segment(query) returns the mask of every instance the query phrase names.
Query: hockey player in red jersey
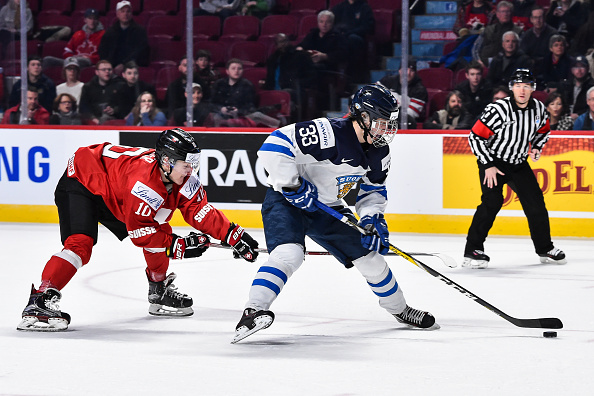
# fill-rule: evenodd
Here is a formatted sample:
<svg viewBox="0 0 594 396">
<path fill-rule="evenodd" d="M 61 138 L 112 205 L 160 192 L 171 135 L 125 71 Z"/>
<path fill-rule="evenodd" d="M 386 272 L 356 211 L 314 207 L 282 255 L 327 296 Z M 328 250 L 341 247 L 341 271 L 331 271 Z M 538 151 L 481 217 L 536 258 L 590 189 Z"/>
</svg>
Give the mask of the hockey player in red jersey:
<svg viewBox="0 0 594 396">
<path fill-rule="evenodd" d="M 235 255 L 251 262 L 256 260 L 258 243 L 241 227 L 230 221 L 207 201 L 206 194 L 197 176 L 201 152 L 191 135 L 179 128 L 161 132 L 155 149 L 121 146 L 105 143 L 79 148 L 69 160 L 66 171 L 58 183 L 55 193 L 55 201 L 58 209 L 63 250 L 53 255 L 46 264 L 42 274 L 40 288 L 32 287 L 30 298 L 17 330 L 54 331 L 67 330 L 71 316 L 59 310 L 60 291 L 81 267 L 89 262 L 93 246 L 97 242 L 98 222 L 102 224 L 121 240 L 129 236 L 134 245 L 142 248 L 147 265 L 146 272 L 149 284 L 149 313 L 154 315 L 183 316 L 193 315 L 192 298 L 176 291 L 172 283 L 175 278 L 174 272 L 167 275 L 170 260 L 200 256 L 208 247 L 211 236 L 233 247 Z M 168 223 L 175 209 L 179 209 L 187 223 L 201 232 L 182 237 L 175 235 Z"/>
</svg>

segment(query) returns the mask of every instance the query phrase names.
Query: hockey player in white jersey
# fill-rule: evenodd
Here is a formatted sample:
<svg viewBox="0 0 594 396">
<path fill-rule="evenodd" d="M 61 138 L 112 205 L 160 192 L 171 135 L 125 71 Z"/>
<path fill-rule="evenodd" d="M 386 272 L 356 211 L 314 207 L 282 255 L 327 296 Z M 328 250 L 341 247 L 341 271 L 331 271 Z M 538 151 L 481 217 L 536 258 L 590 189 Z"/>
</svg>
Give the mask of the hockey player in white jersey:
<svg viewBox="0 0 594 396">
<path fill-rule="evenodd" d="M 389 91 L 376 84 L 364 86 L 354 95 L 348 119 L 331 119 L 321 118 L 284 127 L 273 132 L 265 141 L 257 154 L 269 174 L 268 181 L 270 186 L 262 205 L 262 214 L 269 259 L 257 272 L 250 289 L 249 298 L 236 329 L 234 343 L 272 324 L 275 315 L 269 309 L 291 276 L 304 262 L 305 239 L 306 235 L 326 249 L 347 268 L 356 267 L 367 281 L 371 289 L 379 297 L 379 304 L 399 321 L 413 327 L 425 329 L 439 329 L 431 313 L 408 307 L 401 288 L 394 277 L 383 256 L 389 251 L 389 233 L 383 214 L 387 204 L 386 179 L 390 164 L 389 145 L 397 131 L 399 110 L 398 104 Z M 359 225 L 374 232 L 364 236 L 315 206 L 319 201 L 356 220 L 343 199 L 360 180 L 361 183 L 355 207 L 360 218 Z"/>
</svg>

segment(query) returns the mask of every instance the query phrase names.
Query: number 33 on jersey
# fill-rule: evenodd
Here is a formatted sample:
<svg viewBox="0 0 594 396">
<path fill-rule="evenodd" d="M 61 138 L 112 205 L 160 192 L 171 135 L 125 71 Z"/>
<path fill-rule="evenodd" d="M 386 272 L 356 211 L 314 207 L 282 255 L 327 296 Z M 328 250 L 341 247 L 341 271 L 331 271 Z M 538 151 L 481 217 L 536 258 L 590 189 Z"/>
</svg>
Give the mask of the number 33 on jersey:
<svg viewBox="0 0 594 396">
<path fill-rule="evenodd" d="M 342 198 L 361 180 L 358 202 L 364 200 L 383 206 L 386 200 L 385 182 L 390 163 L 389 146 L 380 147 L 368 146 L 365 150 L 355 136 L 351 119 L 332 119 L 320 118 L 314 120 L 290 125 L 274 131 L 266 140 L 259 151 L 258 155 L 269 175 L 268 182 L 276 191 L 282 191 L 282 187 L 294 187 L 299 185 L 299 176 L 307 179 L 317 187 L 320 201 L 328 205 L 343 205 Z"/>
</svg>

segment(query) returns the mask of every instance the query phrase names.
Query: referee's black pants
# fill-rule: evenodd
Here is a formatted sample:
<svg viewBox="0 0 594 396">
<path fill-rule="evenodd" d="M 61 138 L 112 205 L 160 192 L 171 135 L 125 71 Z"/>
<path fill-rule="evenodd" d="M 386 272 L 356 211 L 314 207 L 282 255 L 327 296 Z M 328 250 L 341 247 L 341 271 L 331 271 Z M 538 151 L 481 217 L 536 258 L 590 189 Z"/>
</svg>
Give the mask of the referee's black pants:
<svg viewBox="0 0 594 396">
<path fill-rule="evenodd" d="M 506 175 L 497 175 L 497 186 L 490 188 L 484 183 L 485 171 L 479 164 L 479 174 L 482 192 L 481 203 L 477 208 L 468 232 L 465 253 L 475 250 L 484 250 L 484 243 L 499 211 L 503 204 L 503 188 L 506 183 L 514 190 L 518 197 L 528 221 L 531 237 L 537 254 L 543 254 L 554 248 L 551 240 L 549 219 L 542 191 L 532 170 L 527 161 L 518 165 L 514 165 L 501 161 L 495 161 L 495 166 Z"/>
</svg>

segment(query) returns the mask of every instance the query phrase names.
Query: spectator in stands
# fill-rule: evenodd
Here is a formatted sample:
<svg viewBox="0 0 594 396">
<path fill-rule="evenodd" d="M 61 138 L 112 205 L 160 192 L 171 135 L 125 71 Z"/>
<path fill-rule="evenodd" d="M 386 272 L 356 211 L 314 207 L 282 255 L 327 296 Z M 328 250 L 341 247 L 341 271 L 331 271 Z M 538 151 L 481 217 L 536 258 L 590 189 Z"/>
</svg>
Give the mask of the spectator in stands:
<svg viewBox="0 0 594 396">
<path fill-rule="evenodd" d="M 81 117 L 77 110 L 77 106 L 76 99 L 71 95 L 67 93 L 60 93 L 54 101 L 53 112 L 49 119 L 49 125 L 81 125 L 82 123 Z"/>
<path fill-rule="evenodd" d="M 243 77 L 243 64 L 240 59 L 232 58 L 227 63 L 226 68 L 227 76 L 223 77 L 216 81 L 213 87 L 211 103 L 217 116 L 215 118 L 220 124 L 221 120 L 238 118 L 239 116 L 246 115 L 255 110 L 256 104 L 256 93 L 253 84 L 248 80 Z"/>
<path fill-rule="evenodd" d="M 29 85 L 27 92 L 27 114 L 23 124 L 40 125 L 47 125 L 49 122 L 50 113 L 39 104 L 39 93 L 35 87 Z M 21 104 L 17 104 L 17 105 L 7 110 L 4 115 L 2 122 L 2 124 L 20 124 L 21 110 Z"/>
<path fill-rule="evenodd" d="M 206 50 L 198 50 L 196 54 L 195 68 L 196 80 L 202 81 L 201 85 L 205 96 L 205 100 L 209 100 L 211 95 L 210 94 L 215 81 L 216 81 L 221 77 L 217 70 L 212 68 L 211 63 L 211 53 Z"/>
<path fill-rule="evenodd" d="M 509 0 L 513 4 L 512 21 L 516 26 L 520 26 L 525 31 L 533 26 L 532 22 L 530 18 L 531 14 L 531 10 L 534 6 L 536 0 Z"/>
<path fill-rule="evenodd" d="M 264 83 L 263 88 L 267 90 L 285 90 L 291 94 L 291 101 L 303 107 L 307 100 L 306 90 L 316 88 L 316 70 L 312 60 L 308 53 L 303 51 L 299 51 L 290 43 L 289 39 L 284 33 L 280 33 L 275 36 L 275 45 L 276 49 L 267 60 L 267 75 Z"/>
<path fill-rule="evenodd" d="M 460 29 L 467 29 L 470 34 L 480 34 L 493 17 L 493 7 L 491 3 L 486 0 L 465 0 L 467 1 L 462 1 L 458 9 L 458 16 L 453 28 L 454 33 L 460 35 Z"/>
<path fill-rule="evenodd" d="M 590 131 L 594 130 L 594 87 L 590 87 L 586 93 L 588 109 L 576 119 L 573 128 L 575 130 L 586 130 Z"/>
<path fill-rule="evenodd" d="M 423 113 L 424 108 L 428 100 L 428 95 L 427 90 L 420 79 L 417 75 L 416 62 L 415 60 L 410 59 L 408 63 L 407 73 L 409 105 L 406 113 L 415 120 L 419 118 Z M 401 86 L 399 73 L 392 75 L 383 77 L 378 83 L 390 90 L 400 104 L 401 102 Z"/>
<path fill-rule="evenodd" d="M 269 15 L 270 11 L 274 4 L 274 0 L 247 0 L 243 6 L 241 11 L 242 15 L 250 15 L 255 16 L 261 19 Z"/>
<path fill-rule="evenodd" d="M 548 88 L 559 88 L 562 82 L 566 81 L 571 75 L 571 58 L 566 54 L 567 44 L 565 37 L 559 34 L 555 34 L 550 39 L 549 54 L 540 62 L 540 72 L 537 76 L 537 80 L 538 84 Z"/>
<path fill-rule="evenodd" d="M 82 116 L 89 119 L 93 124 L 100 124 L 108 120 L 114 119 L 114 109 L 108 104 L 115 91 L 117 85 L 121 78 L 114 77 L 112 65 L 108 60 L 100 60 L 96 65 L 95 76 L 88 82 L 84 84 L 81 96 L 80 107 L 80 111 Z"/>
<path fill-rule="evenodd" d="M 109 101 L 110 106 L 113 108 L 114 112 L 113 116 L 117 119 L 124 119 L 130 112 L 137 101 L 141 93 L 147 91 L 155 95 L 155 90 L 154 86 L 139 79 L 139 71 L 138 66 L 133 60 L 125 64 L 121 77 L 124 79 L 117 83 L 113 94 Z"/>
<path fill-rule="evenodd" d="M 2 59 L 6 58 L 6 51 L 13 40 L 17 40 L 20 41 L 20 31 L 21 29 L 20 18 L 21 0 L 9 0 L 0 10 L 0 46 Z M 33 16 L 31 10 L 26 2 L 26 30 L 30 33 L 34 25 Z"/>
<path fill-rule="evenodd" d="M 151 92 L 145 91 L 140 94 L 137 99 L 136 102 L 131 111 L 126 117 L 126 125 L 131 126 L 166 126 L 167 120 L 163 112 L 160 111 L 156 106 L 155 96 Z"/>
<path fill-rule="evenodd" d="M 346 62 L 348 54 L 344 39 L 334 28 L 335 15 L 330 11 L 324 10 L 317 15 L 317 27 L 312 29 L 297 46 L 296 50 L 304 50 L 308 52 L 318 72 L 322 72 L 331 71 L 335 72 L 339 70 L 339 65 Z"/>
<path fill-rule="evenodd" d="M 267 116 L 256 110 L 256 93 L 253 84 L 248 80 L 243 77 L 243 64 L 241 60 L 233 58 L 227 62 L 226 69 L 227 76 L 216 81 L 213 87 L 212 97 L 211 101 L 214 114 L 213 118 L 216 126 L 236 126 L 253 127 L 260 123 L 270 127 L 279 127 L 280 121 L 271 117 Z"/>
<path fill-rule="evenodd" d="M 192 83 L 192 90 L 193 118 L 192 120 L 193 126 L 208 126 L 206 125 L 211 109 L 210 104 L 206 103 L 202 101 L 203 97 L 202 87 L 197 83 Z M 184 106 L 174 110 L 171 124 L 177 126 L 186 126 L 187 124 L 186 107 Z"/>
<path fill-rule="evenodd" d="M 532 27 L 524 33 L 520 45 L 520 49 L 526 54 L 532 58 L 536 65 L 538 65 L 542 59 L 549 55 L 550 44 L 549 40 L 557 31 L 545 22 L 545 10 L 540 6 L 536 6 L 532 8 L 530 15 L 530 20 Z"/>
<path fill-rule="evenodd" d="M 184 56 L 180 61 L 178 65 L 178 69 L 180 73 L 180 76 L 174 80 L 168 85 L 167 92 L 167 98 L 168 112 L 169 116 L 173 115 L 175 110 L 181 107 L 185 108 L 186 100 L 187 67 L 187 58 Z M 202 87 L 204 84 L 206 87 L 203 91 L 201 87 L 201 95 L 203 95 L 206 102 L 210 97 L 210 84 L 203 82 L 198 73 L 194 73 L 193 83 L 197 83 Z"/>
<path fill-rule="evenodd" d="M 463 105 L 462 95 L 459 91 L 453 90 L 447 96 L 445 103 L 445 109 L 439 110 L 429 117 L 423 124 L 423 129 L 469 129 L 472 127 L 473 117 L 466 110 Z"/>
<path fill-rule="evenodd" d="M 231 1 L 227 0 L 203 0 L 199 2 L 199 7 L 193 10 L 193 15 L 196 16 L 208 15 L 219 16 L 223 20 L 228 17 L 238 14 L 241 6 L 242 0 L 235 0 Z"/>
<path fill-rule="evenodd" d="M 588 15 L 587 7 L 583 5 L 583 3 L 577 0 L 553 0 L 546 17 L 546 22 L 554 28 L 558 30 L 559 33 L 564 35 L 569 43 L 570 43 L 580 27 L 586 22 Z"/>
<path fill-rule="evenodd" d="M 463 106 L 472 117 L 476 121 L 487 105 L 492 101 L 492 89 L 487 80 L 483 78 L 483 66 L 477 61 L 471 61 L 466 67 L 466 80 L 458 84 L 454 89 L 458 91 L 462 94 Z"/>
<path fill-rule="evenodd" d="M 489 67 L 491 59 L 495 57 L 502 49 L 502 39 L 504 32 L 513 31 L 519 35 L 523 31 L 521 27 L 514 25 L 512 19 L 513 5 L 507 1 L 500 1 L 496 7 L 496 18 L 493 24 L 487 26 L 481 36 L 481 40 L 479 52 L 480 60 L 484 66 Z"/>
<path fill-rule="evenodd" d="M 563 84 L 561 89 L 565 99 L 564 102 L 567 103 L 569 108 L 572 119 L 576 120 L 580 114 L 584 113 L 588 108 L 586 97 L 586 93 L 590 87 L 594 86 L 594 80 L 589 72 L 589 64 L 585 56 L 580 55 L 572 59 L 572 66 L 571 70 L 572 76 Z"/>
<path fill-rule="evenodd" d="M 594 48 L 594 11 L 591 11 L 588 17 L 586 24 L 580 27 L 572 41 L 569 53 L 572 55 L 586 54 Z M 594 8 L 594 1 L 592 0 L 589 2 Z"/>
<path fill-rule="evenodd" d="M 84 14 L 84 25 L 81 30 L 75 32 L 64 49 L 63 58 L 74 57 L 76 58 L 81 68 L 88 67 L 96 64 L 100 60 L 98 50 L 102 38 L 105 33 L 104 26 L 99 20 L 99 11 L 90 7 Z"/>
<path fill-rule="evenodd" d="M 76 57 L 70 57 L 65 60 L 64 66 L 62 71 L 62 75 L 65 81 L 64 83 L 58 85 L 56 88 L 57 95 L 65 93 L 72 95 L 75 99 L 77 105 L 81 104 L 80 103 L 80 99 L 82 94 L 82 89 L 84 85 L 79 79 L 80 71 L 79 64 Z"/>
<path fill-rule="evenodd" d="M 507 84 L 511 76 L 516 70 L 521 68 L 532 69 L 533 65 L 532 59 L 519 49 L 519 37 L 517 33 L 513 31 L 507 31 L 502 37 L 502 45 L 503 51 L 494 57 L 489 67 L 488 78 L 492 86 L 503 84 Z"/>
<path fill-rule="evenodd" d="M 39 103 L 49 112 L 52 111 L 53 105 L 53 101 L 56 96 L 56 88 L 54 82 L 42 72 L 41 58 L 37 55 L 33 55 L 28 58 L 27 65 L 28 86 L 36 89 L 39 95 L 38 99 Z M 21 102 L 21 81 L 19 80 L 13 85 L 9 100 L 9 106 L 14 106 Z"/>
<path fill-rule="evenodd" d="M 508 88 L 508 87 L 502 85 L 494 88 L 492 94 L 492 102 L 496 102 L 496 101 L 510 96 L 510 92 Z"/>
<path fill-rule="evenodd" d="M 566 107 L 563 101 L 563 96 L 558 92 L 551 92 L 548 96 L 544 103 L 547 109 L 549 116 L 550 126 L 551 130 L 573 130 L 574 121 L 568 113 L 567 115 Z"/>
<path fill-rule="evenodd" d="M 345 37 L 347 46 L 349 51 L 349 62 L 347 72 L 354 81 L 365 81 L 367 77 L 368 68 L 366 52 L 367 46 L 367 36 L 373 33 L 375 29 L 375 20 L 373 12 L 366 0 L 345 0 L 335 5 L 331 10 L 335 16 L 335 29 Z"/>
<path fill-rule="evenodd" d="M 141 66 L 148 66 L 149 60 L 149 45 L 146 30 L 132 19 L 132 8 L 129 1 L 124 0 L 117 3 L 116 8 L 116 14 L 117 20 L 111 27 L 107 29 L 101 40 L 98 51 L 100 58 L 108 60 L 114 67 L 114 74 L 119 75 L 123 70 L 123 65 L 130 61 L 134 61 Z"/>
</svg>

